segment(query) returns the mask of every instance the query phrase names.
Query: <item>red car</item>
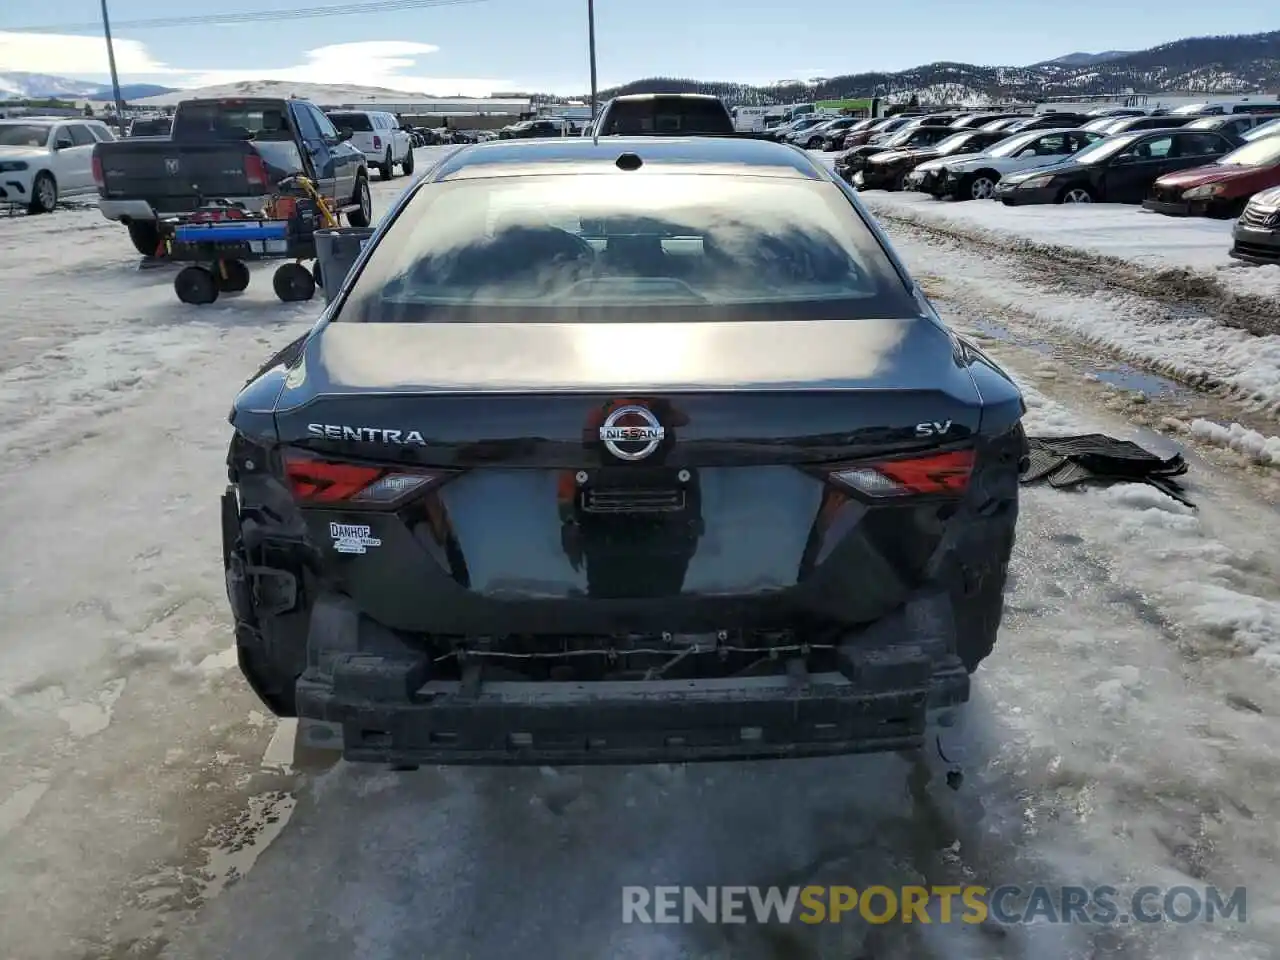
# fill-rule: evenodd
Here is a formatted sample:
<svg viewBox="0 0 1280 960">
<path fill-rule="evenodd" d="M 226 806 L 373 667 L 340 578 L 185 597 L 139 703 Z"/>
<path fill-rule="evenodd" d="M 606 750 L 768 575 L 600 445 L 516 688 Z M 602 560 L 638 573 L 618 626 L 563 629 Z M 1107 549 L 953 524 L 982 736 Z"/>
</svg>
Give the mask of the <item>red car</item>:
<svg viewBox="0 0 1280 960">
<path fill-rule="evenodd" d="M 1172 216 L 1204 216 L 1228 219 L 1238 216 L 1252 196 L 1261 191 L 1280 185 L 1280 136 L 1267 136 L 1247 143 L 1213 163 L 1164 175 L 1155 181 L 1151 194 L 1143 204 L 1146 209 Z"/>
</svg>

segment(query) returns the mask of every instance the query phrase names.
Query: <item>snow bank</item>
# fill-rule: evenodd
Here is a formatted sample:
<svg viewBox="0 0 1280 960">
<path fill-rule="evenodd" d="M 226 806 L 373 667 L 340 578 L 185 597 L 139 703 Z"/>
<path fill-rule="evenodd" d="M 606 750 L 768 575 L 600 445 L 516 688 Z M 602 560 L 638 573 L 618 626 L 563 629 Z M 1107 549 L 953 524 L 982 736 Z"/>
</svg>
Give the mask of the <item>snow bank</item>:
<svg viewBox="0 0 1280 960">
<path fill-rule="evenodd" d="M 1232 222 L 1199 218 L 1173 218 L 1152 213 L 1131 205 L 1045 206 L 1009 207 L 994 201 L 944 202 L 920 193 L 899 194 L 871 191 L 860 195 L 867 207 L 877 215 L 912 221 L 924 226 L 940 226 L 987 240 L 1020 242 L 1075 251 L 1085 255 L 1112 258 L 1149 271 L 1189 271 L 1209 278 L 1232 294 L 1280 300 L 1280 265 L 1250 265 L 1229 258 Z"/>
<path fill-rule="evenodd" d="M 1244 427 L 1236 422 L 1226 426 L 1203 419 L 1195 419 L 1190 425 L 1190 432 L 1192 436 L 1201 441 L 1228 448 L 1240 453 L 1256 463 L 1275 466 L 1280 466 L 1280 437 L 1273 436 L 1267 437 L 1256 431 Z"/>
<path fill-rule="evenodd" d="M 1050 335 L 1064 335 L 1101 349 L 1123 361 L 1205 391 L 1213 391 L 1253 411 L 1280 414 L 1280 335 L 1257 335 L 1151 299 L 1115 289 L 1091 290 L 1079 281 L 1047 287 L 1039 274 L 1027 271 L 1009 257 L 996 257 L 949 239 L 895 229 L 889 225 L 893 246 L 929 294 L 962 305 L 976 317 L 1000 316 L 1002 324 L 1014 317 Z"/>
<path fill-rule="evenodd" d="M 1178 624 L 1201 654 L 1251 657 L 1274 668 L 1280 668 L 1280 602 L 1265 595 L 1275 591 L 1265 576 L 1258 580 L 1258 559 L 1233 534 L 1231 546 L 1219 539 L 1213 527 L 1212 491 L 1196 492 L 1194 475 L 1189 480 L 1191 499 L 1203 503 L 1200 510 L 1189 508 L 1145 484 L 1124 484 L 1084 491 L 1085 504 L 1079 515 L 1081 536 L 1101 547 L 1115 560 L 1114 574 L 1160 610 L 1166 622 Z M 1116 434 L 1115 426 L 1086 421 L 1015 376 L 1029 406 L 1025 422 L 1029 434 L 1047 436 L 1097 432 Z M 1235 431 L 1199 420 L 1192 432 L 1201 437 L 1222 429 L 1246 450 L 1258 443 L 1239 427 Z M 1262 443 L 1272 452 L 1280 442 L 1272 437 Z M 1130 438 L 1149 447 L 1142 437 Z"/>
</svg>

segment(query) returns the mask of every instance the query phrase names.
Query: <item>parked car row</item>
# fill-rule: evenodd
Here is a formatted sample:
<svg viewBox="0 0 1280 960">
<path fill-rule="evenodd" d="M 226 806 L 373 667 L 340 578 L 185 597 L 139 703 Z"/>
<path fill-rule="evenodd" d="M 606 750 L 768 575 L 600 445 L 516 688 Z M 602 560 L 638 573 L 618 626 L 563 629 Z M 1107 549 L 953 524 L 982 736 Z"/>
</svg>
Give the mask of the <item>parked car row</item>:
<svg viewBox="0 0 1280 960">
<path fill-rule="evenodd" d="M 780 128 L 772 133 L 776 139 L 809 149 L 819 149 L 830 152 L 883 143 L 892 137 L 905 132 L 922 128 L 943 128 L 955 132 L 961 130 L 1008 133 L 1080 124 L 1093 118 L 1088 115 L 1061 113 L 1033 114 L 1025 110 L 1011 112 L 902 113 L 892 117 L 855 119 L 851 118 L 804 119 L 791 128 Z M 1113 121 L 1125 118 L 1108 117 Z"/>
<path fill-rule="evenodd" d="M 1066 126 L 1045 128 L 1036 123 L 1000 127 L 995 121 L 972 128 L 909 122 L 876 142 L 852 147 L 835 160 L 834 170 L 855 188 L 920 191 L 939 199 L 966 200 L 996 199 L 1008 206 L 1106 202 L 1142 205 L 1146 210 L 1164 215 L 1236 218 L 1232 256 L 1253 262 L 1280 263 L 1280 117 L 1242 114 L 1202 117 L 1192 115 L 1114 116 L 1079 122 L 1079 115 L 1047 114 Z"/>
<path fill-rule="evenodd" d="M 1194 115 L 1082 117 L 1078 114 L 1050 113 L 1020 120 L 939 114 L 900 123 L 893 132 L 872 133 L 873 141 L 848 148 L 834 162 L 835 171 L 854 186 L 864 189 L 918 190 L 953 199 L 999 199 L 1008 204 L 1106 201 L 1142 203 L 1150 198 L 1149 208 L 1162 213 L 1237 217 L 1252 194 L 1280 183 L 1280 170 L 1266 146 L 1240 151 L 1247 144 L 1271 139 L 1280 129 L 1280 117 L 1244 114 L 1202 117 Z M 1053 177 L 1021 176 L 1026 170 L 1054 166 Z"/>
</svg>

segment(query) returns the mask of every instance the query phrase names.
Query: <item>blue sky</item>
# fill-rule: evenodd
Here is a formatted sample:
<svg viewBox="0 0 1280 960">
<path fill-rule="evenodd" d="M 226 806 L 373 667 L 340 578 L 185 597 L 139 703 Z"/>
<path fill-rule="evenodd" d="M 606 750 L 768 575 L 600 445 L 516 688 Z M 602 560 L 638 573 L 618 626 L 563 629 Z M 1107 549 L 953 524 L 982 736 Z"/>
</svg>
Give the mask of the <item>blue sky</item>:
<svg viewBox="0 0 1280 960">
<path fill-rule="evenodd" d="M 897 70 L 936 60 L 1021 65 L 1078 50 L 1138 49 L 1192 35 L 1259 32 L 1280 27 L 1276 5 L 1258 0 L 1165 0 L 1157 5 L 1096 0 L 942 0 L 814 6 L 758 0 L 596 0 L 600 87 L 652 75 L 766 82 L 876 70 Z M 371 84 L 438 94 L 484 94 L 495 88 L 580 93 L 587 89 L 586 0 L 470 0 L 453 6 L 277 23 L 149 29 L 117 28 L 117 56 L 123 82 L 155 82 L 183 86 L 255 78 Z M 89 30 L 78 36 L 13 33 L 19 26 L 95 22 L 99 14 L 98 0 L 42 0 L 37 4 L 5 3 L 0 11 L 0 71 L 19 70 L 93 79 L 106 78 L 105 44 Z M 114 22 L 190 13 L 299 8 L 301 0 L 227 0 L 225 7 L 140 0 L 109 0 Z"/>
</svg>

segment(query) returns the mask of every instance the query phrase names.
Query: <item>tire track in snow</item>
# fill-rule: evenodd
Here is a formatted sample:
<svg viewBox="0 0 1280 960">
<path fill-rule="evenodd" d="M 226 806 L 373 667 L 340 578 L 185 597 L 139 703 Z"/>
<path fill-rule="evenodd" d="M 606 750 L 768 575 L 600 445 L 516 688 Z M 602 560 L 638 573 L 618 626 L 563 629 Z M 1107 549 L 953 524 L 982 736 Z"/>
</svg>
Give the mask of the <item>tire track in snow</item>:
<svg viewBox="0 0 1280 960">
<path fill-rule="evenodd" d="M 919 215 L 891 201 L 890 195 L 861 194 L 864 204 L 880 221 L 923 231 L 955 242 L 966 248 L 1022 257 L 1034 263 L 1040 270 L 1080 277 L 1177 308 L 1193 305 L 1203 312 L 1210 313 L 1222 323 L 1262 336 L 1280 334 L 1280 290 L 1275 297 L 1238 293 L 1227 288 L 1215 277 L 1182 268 L 1144 268 L 1121 258 L 1032 240 L 978 227 L 970 227 Z"/>
</svg>

